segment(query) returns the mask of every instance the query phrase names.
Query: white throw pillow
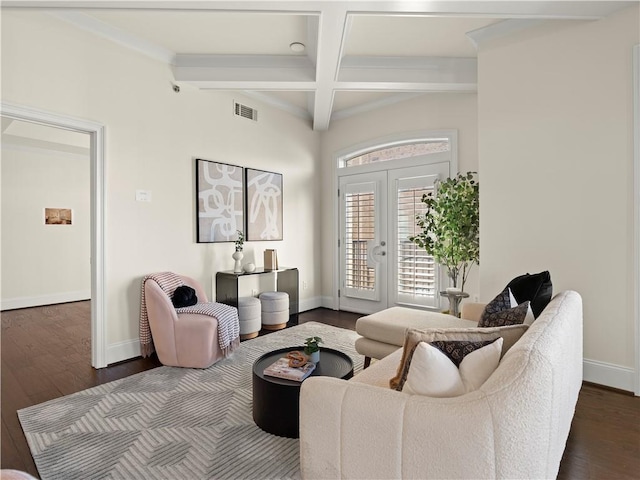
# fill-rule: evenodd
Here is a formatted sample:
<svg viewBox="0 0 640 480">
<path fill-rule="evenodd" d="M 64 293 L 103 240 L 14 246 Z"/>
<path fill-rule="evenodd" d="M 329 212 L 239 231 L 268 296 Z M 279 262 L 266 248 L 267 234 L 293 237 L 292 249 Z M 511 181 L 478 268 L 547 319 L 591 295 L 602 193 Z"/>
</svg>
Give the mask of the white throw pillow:
<svg viewBox="0 0 640 480">
<path fill-rule="evenodd" d="M 497 340 L 466 355 L 461 362 L 459 368 L 442 351 L 426 342 L 420 342 L 414 351 L 409 370 L 402 391 L 411 394 L 423 395 L 433 397 L 452 397 L 459 396 L 479 388 L 490 376 L 499 364 L 503 341 L 502 337 Z"/>
</svg>

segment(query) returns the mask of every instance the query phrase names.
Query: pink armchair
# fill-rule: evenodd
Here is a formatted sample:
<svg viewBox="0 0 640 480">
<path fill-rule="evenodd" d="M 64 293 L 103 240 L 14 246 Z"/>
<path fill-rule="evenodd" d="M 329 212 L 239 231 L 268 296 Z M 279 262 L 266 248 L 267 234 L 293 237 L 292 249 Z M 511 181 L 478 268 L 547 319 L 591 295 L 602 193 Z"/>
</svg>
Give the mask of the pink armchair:
<svg viewBox="0 0 640 480">
<path fill-rule="evenodd" d="M 187 313 L 177 314 L 171 300 L 154 280 L 148 278 L 144 285 L 147 311 L 149 322 L 155 348 L 159 359 L 163 365 L 193 368 L 206 368 L 222 358 L 223 354 L 218 341 L 218 323 L 216 318 L 207 315 Z M 207 302 L 207 296 L 199 283 L 190 277 L 181 276 L 185 284 L 195 289 L 199 302 Z"/>
</svg>

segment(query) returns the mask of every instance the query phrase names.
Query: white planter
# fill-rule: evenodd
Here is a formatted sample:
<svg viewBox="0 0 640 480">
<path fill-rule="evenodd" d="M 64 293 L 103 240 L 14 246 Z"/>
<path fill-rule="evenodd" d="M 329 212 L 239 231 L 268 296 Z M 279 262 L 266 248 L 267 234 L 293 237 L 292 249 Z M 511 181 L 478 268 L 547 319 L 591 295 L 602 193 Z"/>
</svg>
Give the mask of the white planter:
<svg viewBox="0 0 640 480">
<path fill-rule="evenodd" d="M 241 251 L 235 251 L 232 256 L 232 257 L 235 261 L 234 269 L 234 273 L 242 273 L 242 268 L 241 261 L 243 257 L 243 252 Z"/>
</svg>

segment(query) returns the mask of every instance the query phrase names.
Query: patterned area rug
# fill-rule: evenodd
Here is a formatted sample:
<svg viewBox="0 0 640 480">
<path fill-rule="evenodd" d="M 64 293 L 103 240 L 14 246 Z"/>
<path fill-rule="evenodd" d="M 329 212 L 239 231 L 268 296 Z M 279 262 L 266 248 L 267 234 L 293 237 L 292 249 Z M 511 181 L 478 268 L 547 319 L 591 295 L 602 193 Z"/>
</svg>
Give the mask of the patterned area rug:
<svg viewBox="0 0 640 480">
<path fill-rule="evenodd" d="M 21 410 L 17 413 L 42 480 L 133 479 L 276 479 L 299 478 L 299 440 L 279 437 L 264 432 L 255 425 L 252 418 L 252 363 L 262 354 L 275 349 L 299 345 L 309 336 L 321 336 L 325 346 L 346 352 L 353 359 L 355 373 L 361 370 L 363 358 L 354 350 L 355 332 L 312 322 L 243 342 L 231 356 L 204 370 L 161 367 Z"/>
</svg>

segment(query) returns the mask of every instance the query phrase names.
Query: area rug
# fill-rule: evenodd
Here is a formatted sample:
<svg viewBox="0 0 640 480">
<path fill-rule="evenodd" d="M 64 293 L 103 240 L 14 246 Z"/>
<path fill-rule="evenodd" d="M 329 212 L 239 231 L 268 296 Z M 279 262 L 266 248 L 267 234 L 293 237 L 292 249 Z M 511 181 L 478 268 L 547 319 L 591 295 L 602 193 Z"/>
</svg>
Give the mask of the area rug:
<svg viewBox="0 0 640 480">
<path fill-rule="evenodd" d="M 275 349 L 299 345 L 309 336 L 319 336 L 325 341 L 324 345 L 345 352 L 353 359 L 355 372 L 361 371 L 363 358 L 354 349 L 355 332 L 314 322 L 307 323 L 243 342 L 231 356 L 204 370 L 161 367 L 21 410 L 18 415 L 40 476 L 43 480 L 134 479 L 170 479 L 174 480 L 221 479 L 299 479 L 299 440 L 279 437 L 264 432 L 254 424 L 252 417 L 252 363 L 262 354 Z"/>
</svg>

